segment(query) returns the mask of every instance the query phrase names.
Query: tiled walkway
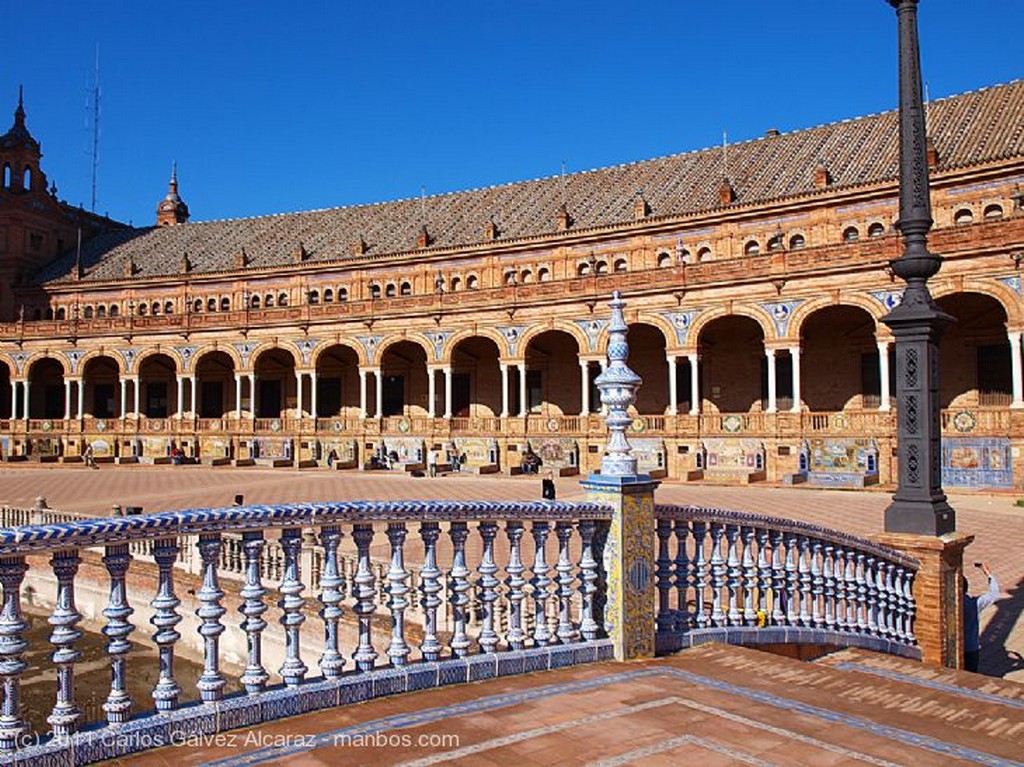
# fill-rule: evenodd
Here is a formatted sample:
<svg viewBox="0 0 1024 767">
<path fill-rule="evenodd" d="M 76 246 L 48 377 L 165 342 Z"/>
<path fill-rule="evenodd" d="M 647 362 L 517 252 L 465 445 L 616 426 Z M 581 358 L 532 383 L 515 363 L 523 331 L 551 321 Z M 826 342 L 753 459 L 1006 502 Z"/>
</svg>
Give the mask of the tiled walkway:
<svg viewBox="0 0 1024 767">
<path fill-rule="evenodd" d="M 96 470 L 70 466 L 21 468 L 0 464 L 0 503 L 30 506 L 36 496 L 45 495 L 50 506 L 106 514 L 112 504 L 141 505 L 148 511 L 229 505 L 236 493 L 244 493 L 248 503 L 279 503 L 297 501 L 372 499 L 539 499 L 541 482 L 535 478 L 491 476 L 453 475 L 432 479 L 382 472 L 358 472 L 189 466 L 175 467 L 104 466 Z M 1024 536 L 1024 508 L 1015 508 L 1013 495 L 952 495 L 950 499 L 958 514 L 958 528 L 977 537 L 968 552 L 970 561 L 988 560 L 1000 580 L 1004 598 L 983 615 L 983 671 L 1024 682 L 1024 557 L 1021 553 Z M 688 503 L 764 513 L 806 521 L 863 535 L 881 531 L 889 493 L 880 491 L 847 491 L 773 487 L 720 487 L 696 484 L 664 483 L 656 494 L 660 503 Z M 585 494 L 575 478 L 557 479 L 559 499 L 580 500 Z M 980 571 L 968 566 L 973 592 L 983 589 Z"/>
<path fill-rule="evenodd" d="M 285 764 L 294 765 L 374 764 L 431 765 L 667 765 L 699 763 L 703 767 L 722 765 L 921 765 L 1019 765 L 1024 757 L 1024 688 L 1004 681 L 995 691 L 980 695 L 972 687 L 979 677 L 951 672 L 929 684 L 913 675 L 919 664 L 888 659 L 888 675 L 861 673 L 823 664 L 810 664 L 745 649 L 708 645 L 670 658 L 631 664 L 604 663 L 399 696 L 308 715 L 224 735 L 209 743 L 184 743 L 124 761 L 128 764 L 160 766 Z M 839 659 L 843 663 L 871 664 L 875 656 L 864 652 Z"/>
</svg>

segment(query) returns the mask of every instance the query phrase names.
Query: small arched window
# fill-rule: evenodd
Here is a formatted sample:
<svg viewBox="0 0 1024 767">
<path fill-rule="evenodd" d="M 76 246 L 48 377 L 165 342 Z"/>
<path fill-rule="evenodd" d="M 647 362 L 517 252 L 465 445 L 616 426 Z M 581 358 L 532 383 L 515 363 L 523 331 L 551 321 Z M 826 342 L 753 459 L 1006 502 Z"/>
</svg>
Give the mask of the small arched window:
<svg viewBox="0 0 1024 767">
<path fill-rule="evenodd" d="M 451 278 L 450 285 L 450 289 L 452 292 L 456 292 L 462 289 L 462 281 L 460 277 L 456 276 Z"/>
<path fill-rule="evenodd" d="M 842 236 L 843 242 L 857 242 L 859 239 L 859 230 L 855 227 L 851 226 L 844 229 Z"/>
<path fill-rule="evenodd" d="M 150 308 L 150 313 L 153 315 L 160 315 L 160 306 L 159 302 L 153 302 Z"/>
<path fill-rule="evenodd" d="M 703 247 L 698 250 L 697 255 L 697 262 L 701 262 L 706 261 L 711 259 L 713 254 L 709 247 Z"/>
<path fill-rule="evenodd" d="M 27 190 L 31 189 L 32 185 L 32 171 L 30 167 L 26 166 L 23 173 L 23 188 Z"/>
<path fill-rule="evenodd" d="M 628 268 L 627 261 L 624 259 L 617 259 L 614 263 L 613 267 L 615 272 L 626 272 Z"/>
<path fill-rule="evenodd" d="M 551 274 L 548 268 L 543 267 L 538 270 L 538 282 L 547 282 L 551 280 Z"/>
<path fill-rule="evenodd" d="M 798 250 L 804 248 L 806 245 L 806 241 L 805 237 L 801 234 L 796 234 L 791 237 L 789 242 L 789 246 L 791 250 Z"/>
<path fill-rule="evenodd" d="M 376 284 L 370 284 L 370 294 L 371 298 L 375 299 L 379 299 L 381 296 L 381 289 L 380 285 Z"/>
<path fill-rule="evenodd" d="M 64 307 L 58 307 L 56 311 L 56 320 L 66 320 L 66 311 Z"/>
<path fill-rule="evenodd" d="M 97 318 L 106 318 L 106 308 L 104 305 L 100 305 L 97 307 L 96 314 Z"/>
<path fill-rule="evenodd" d="M 520 280 L 522 284 L 532 283 L 534 278 L 533 271 L 526 269 L 522 271 Z"/>
<path fill-rule="evenodd" d="M 404 296 L 408 296 L 412 294 L 412 289 L 411 284 L 407 281 L 403 281 L 400 286 L 400 295 Z"/>
<path fill-rule="evenodd" d="M 744 247 L 744 254 L 749 256 L 756 255 L 760 254 L 760 245 L 756 240 L 748 241 Z"/>
<path fill-rule="evenodd" d="M 973 223 L 973 214 L 971 210 L 966 208 L 964 208 L 957 211 L 954 216 L 954 223 L 957 225 L 967 225 Z"/>
<path fill-rule="evenodd" d="M 12 183 L 11 169 L 9 165 L 5 163 L 3 167 L 3 188 L 10 188 Z"/>
<path fill-rule="evenodd" d="M 174 314 L 174 305 L 172 301 L 167 301 L 164 305 L 164 314 L 169 315 Z M 155 304 L 158 306 L 160 304 Z"/>
<path fill-rule="evenodd" d="M 392 283 L 388 283 L 385 289 L 385 296 L 389 298 L 395 297 L 396 293 L 396 286 Z"/>
<path fill-rule="evenodd" d="M 274 302 L 274 298 L 273 294 L 266 294 L 264 297 L 264 308 L 271 308 L 275 305 Z"/>
<path fill-rule="evenodd" d="M 119 316 L 119 308 L 116 304 L 109 307 L 109 316 L 114 318 Z"/>
<path fill-rule="evenodd" d="M 477 289 L 479 285 L 479 281 L 476 275 L 469 275 L 466 281 L 466 285 L 467 289 L 472 290 Z"/>
<path fill-rule="evenodd" d="M 781 233 L 772 237 L 768 242 L 768 252 L 777 252 L 783 249 L 784 241 L 783 235 Z"/>
<path fill-rule="evenodd" d="M 1003 214 L 1003 208 L 997 204 L 993 204 L 985 207 L 983 215 L 986 220 L 992 220 L 1002 218 Z"/>
<path fill-rule="evenodd" d="M 229 311 L 231 307 L 231 301 L 229 297 L 221 297 L 220 302 L 220 311 Z"/>
<path fill-rule="evenodd" d="M 145 316 L 147 313 L 147 305 L 144 303 L 140 303 L 137 311 L 140 316 Z"/>
<path fill-rule="evenodd" d="M 33 319 L 37 321 L 42 319 L 42 313 L 40 308 L 36 308 L 33 312 Z"/>
<path fill-rule="evenodd" d="M 255 309 L 259 309 L 261 304 L 261 300 L 259 295 L 252 295 L 250 300 L 251 308 Z"/>
<path fill-rule="evenodd" d="M 213 312 L 217 311 L 217 306 L 218 306 L 216 298 L 211 297 L 207 301 L 207 312 Z"/>
<path fill-rule="evenodd" d="M 346 302 L 348 299 L 348 289 L 343 287 L 338 289 L 337 298 L 339 302 Z"/>
<path fill-rule="evenodd" d="M 330 288 L 324 289 L 323 298 L 324 303 L 332 303 L 334 299 L 334 291 Z"/>
<path fill-rule="evenodd" d="M 868 230 L 868 236 L 871 238 L 875 238 L 883 236 L 885 233 L 885 226 L 881 223 L 876 222 L 869 225 Z"/>
<path fill-rule="evenodd" d="M 308 295 L 308 303 L 312 305 L 316 305 L 320 303 L 320 296 L 319 291 L 311 290 Z"/>
<path fill-rule="evenodd" d="M 504 276 L 504 284 L 508 286 L 516 285 L 517 281 L 517 273 L 511 269 L 510 271 L 506 272 Z"/>
<path fill-rule="evenodd" d="M 588 263 L 584 262 L 579 264 L 577 268 L 577 272 L 578 276 L 584 276 L 590 273 L 590 267 Z"/>
<path fill-rule="evenodd" d="M 608 265 L 606 261 L 600 260 L 602 261 L 598 261 L 595 267 L 595 272 L 598 274 L 606 274 L 608 271 Z"/>
<path fill-rule="evenodd" d="M 670 267 L 672 263 L 672 258 L 667 252 L 663 252 L 658 255 L 657 264 L 659 268 L 665 268 Z"/>
<path fill-rule="evenodd" d="M 283 292 L 278 294 L 277 301 L 277 305 L 280 307 L 284 307 L 288 306 L 288 294 Z"/>
<path fill-rule="evenodd" d="M 195 299 L 192 306 L 194 313 L 201 313 L 203 309 L 203 303 L 201 299 Z"/>
<path fill-rule="evenodd" d="M 93 317 L 94 311 L 92 306 L 87 306 L 84 310 L 84 319 L 92 319 Z"/>
<path fill-rule="evenodd" d="M 53 320 L 55 315 L 54 311 L 52 307 L 51 307 L 47 309 L 46 314 L 46 319 L 49 320 Z"/>
</svg>

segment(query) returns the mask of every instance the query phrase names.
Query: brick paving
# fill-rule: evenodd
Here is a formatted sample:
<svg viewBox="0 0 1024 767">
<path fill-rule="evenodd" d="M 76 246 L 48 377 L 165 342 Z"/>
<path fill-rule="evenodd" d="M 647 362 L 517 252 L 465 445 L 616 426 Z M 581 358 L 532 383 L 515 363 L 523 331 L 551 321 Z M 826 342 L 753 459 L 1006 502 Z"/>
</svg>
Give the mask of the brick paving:
<svg viewBox="0 0 1024 767">
<path fill-rule="evenodd" d="M 959 683 L 978 679 L 962 673 L 923 685 L 913 674 L 883 676 L 858 673 L 823 664 L 807 663 L 743 648 L 706 645 L 669 658 L 626 664 L 604 663 L 408 694 L 319 712 L 222 735 L 211 743 L 187 742 L 121 761 L 151 767 L 209 764 L 224 767 L 261 764 L 317 765 L 340 764 L 397 764 L 420 767 L 443 763 L 466 765 L 671 765 L 699 760 L 703 767 L 743 764 L 792 765 L 870 764 L 882 767 L 983 764 L 1015 766 L 1024 750 L 1024 687 L 1004 682 L 998 692 L 985 693 Z M 898 660 L 909 673 L 921 665 Z M 869 653 L 854 658 L 869 663 Z"/>
</svg>

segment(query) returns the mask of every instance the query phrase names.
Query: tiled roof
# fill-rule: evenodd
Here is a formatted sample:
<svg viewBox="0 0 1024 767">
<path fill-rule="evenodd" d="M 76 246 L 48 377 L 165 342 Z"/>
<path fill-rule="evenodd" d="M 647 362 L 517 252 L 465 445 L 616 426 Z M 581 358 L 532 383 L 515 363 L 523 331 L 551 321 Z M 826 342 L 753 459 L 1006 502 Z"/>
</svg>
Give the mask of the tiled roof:
<svg viewBox="0 0 1024 767">
<path fill-rule="evenodd" d="M 82 261 L 85 279 L 123 279 L 128 258 L 133 259 L 137 277 L 176 274 L 186 251 L 194 273 L 234 270 L 237 256 L 244 247 L 250 268 L 294 263 L 294 252 L 301 242 L 311 263 L 351 258 L 353 243 L 364 239 L 369 257 L 413 250 L 421 227 L 421 204 L 425 209 L 431 247 L 461 246 L 483 242 L 485 224 L 493 218 L 500 240 L 555 233 L 564 180 L 555 177 L 416 199 L 278 215 L 113 232 L 96 237 L 83 246 Z M 734 144 L 728 150 L 730 173 L 739 204 L 759 203 L 814 192 L 814 168 L 823 159 L 835 189 L 894 179 L 897 174 L 897 113 L 888 112 Z M 715 148 L 567 175 L 564 181 L 573 231 L 632 221 L 635 196 L 640 191 L 654 217 L 685 215 L 719 208 L 723 151 Z M 1024 81 L 1016 81 L 932 102 L 929 106 L 929 131 L 939 152 L 941 170 L 1024 156 Z M 41 281 L 70 279 L 76 257 L 72 251 L 37 275 Z"/>
</svg>

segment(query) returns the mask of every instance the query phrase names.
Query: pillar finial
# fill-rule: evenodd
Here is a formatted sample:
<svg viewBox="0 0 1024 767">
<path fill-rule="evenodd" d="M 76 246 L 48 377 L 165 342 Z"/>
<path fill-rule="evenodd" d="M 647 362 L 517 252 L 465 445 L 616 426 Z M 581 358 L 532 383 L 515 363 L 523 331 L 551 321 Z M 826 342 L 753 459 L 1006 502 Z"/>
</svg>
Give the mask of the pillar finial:
<svg viewBox="0 0 1024 767">
<path fill-rule="evenodd" d="M 609 305 L 612 310 L 608 331 L 609 337 L 607 353 L 608 366 L 594 381 L 601 394 L 601 403 L 607 407 L 606 421 L 609 429 L 609 439 L 601 465 L 601 476 L 635 476 L 637 472 L 637 461 L 624 433 L 633 421 L 627 410 L 635 401 L 642 379 L 626 365 L 629 349 L 627 339 L 628 326 L 624 320 L 623 309 L 626 305 L 619 291 L 614 291 Z"/>
</svg>

